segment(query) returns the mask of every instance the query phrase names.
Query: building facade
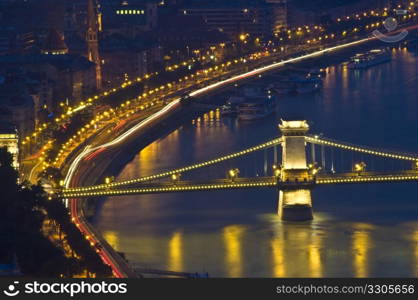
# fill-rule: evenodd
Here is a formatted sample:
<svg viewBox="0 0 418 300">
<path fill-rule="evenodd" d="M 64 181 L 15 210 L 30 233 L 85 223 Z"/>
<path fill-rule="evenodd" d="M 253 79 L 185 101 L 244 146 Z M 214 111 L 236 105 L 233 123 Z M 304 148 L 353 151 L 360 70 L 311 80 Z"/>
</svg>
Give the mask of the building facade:
<svg viewBox="0 0 418 300">
<path fill-rule="evenodd" d="M 0 122 L 0 148 L 5 147 L 9 153 L 11 153 L 13 157 L 13 167 L 16 169 L 20 168 L 19 167 L 19 139 L 18 134 L 16 128 L 12 123 L 4 122 Z"/>
<path fill-rule="evenodd" d="M 104 83 L 110 87 L 130 79 L 140 77 L 155 70 L 155 66 L 160 63 L 161 63 L 163 54 L 160 46 L 156 41 L 143 39 L 133 39 L 118 35 L 112 35 L 103 39 L 100 46 L 100 50 L 102 57 L 102 67 Z"/>
<path fill-rule="evenodd" d="M 270 36 L 281 28 L 286 26 L 286 1 L 239 1 L 235 2 L 215 1 L 205 1 L 196 5 L 191 2 L 178 10 L 178 14 L 181 14 L 185 16 L 198 17 L 202 18 L 209 28 L 218 30 L 225 33 L 233 40 L 239 40 L 240 35 L 247 34 L 253 37 L 265 37 Z"/>
<path fill-rule="evenodd" d="M 374 9 L 377 10 L 382 9 L 386 7 L 390 7 L 390 0 L 370 0 L 366 1 L 360 0 L 348 0 L 344 1 L 326 0 L 311 1 L 301 0 L 287 0 L 288 22 L 290 27 L 302 26 L 312 24 L 316 24 L 320 23 L 322 18 L 326 17 L 328 19 L 336 19 L 340 17 L 351 15 Z"/>
</svg>

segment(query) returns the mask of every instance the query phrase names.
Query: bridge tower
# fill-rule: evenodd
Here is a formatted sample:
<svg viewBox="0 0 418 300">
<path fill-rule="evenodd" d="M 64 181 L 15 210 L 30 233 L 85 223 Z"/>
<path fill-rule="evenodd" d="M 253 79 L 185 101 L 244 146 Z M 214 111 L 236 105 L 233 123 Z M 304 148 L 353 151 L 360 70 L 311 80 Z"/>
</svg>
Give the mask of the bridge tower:
<svg viewBox="0 0 418 300">
<path fill-rule="evenodd" d="M 279 214 L 283 220 L 296 221 L 312 220 L 313 216 L 312 210 L 311 191 L 314 182 L 314 178 L 310 175 L 307 163 L 306 146 L 306 134 L 309 130 L 309 126 L 306 120 L 288 121 L 283 121 L 279 124 L 279 128 L 282 134 L 282 160 L 281 173 L 278 178 L 279 194 Z"/>
</svg>

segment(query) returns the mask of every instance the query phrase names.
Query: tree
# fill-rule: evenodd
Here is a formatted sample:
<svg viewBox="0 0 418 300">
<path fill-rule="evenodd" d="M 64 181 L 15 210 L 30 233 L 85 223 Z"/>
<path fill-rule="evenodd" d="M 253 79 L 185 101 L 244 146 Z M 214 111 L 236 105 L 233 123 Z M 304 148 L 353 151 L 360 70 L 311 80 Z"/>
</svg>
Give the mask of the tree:
<svg viewBox="0 0 418 300">
<path fill-rule="evenodd" d="M 81 257 L 81 264 L 85 266 L 89 272 L 93 272 L 99 277 L 108 277 L 112 275 L 111 268 L 104 264 L 103 263 L 100 257 L 96 252 L 96 248 L 91 245 L 89 241 L 86 240 L 82 234 L 71 220 L 67 210 L 64 205 L 63 202 L 57 199 L 52 200 L 47 202 L 46 207 L 49 217 L 57 223 L 60 229 L 66 236 L 67 241 L 76 254 Z"/>
<path fill-rule="evenodd" d="M 16 213 L 15 201 L 17 198 L 17 172 L 12 167 L 13 156 L 8 152 L 6 148 L 0 148 L 0 184 L 2 191 L 2 195 L 0 198 L 0 207 L 1 205 L 0 214 L 0 263 L 6 263 L 12 260 L 15 249 L 16 225 L 15 217 Z"/>
<path fill-rule="evenodd" d="M 65 257 L 62 250 L 54 246 L 42 233 L 42 225 L 45 218 L 44 208 L 47 202 L 46 195 L 41 186 L 26 186 L 18 184 L 18 176 L 16 171 L 12 166 L 12 155 L 4 148 L 0 148 L 0 188 L 2 192 L 2 197 L 0 197 L 0 204 L 2 208 L 0 211 L 0 263 L 10 263 L 15 255 L 23 274 L 31 276 L 56 277 L 62 274 L 68 274 L 71 266 L 71 261 Z"/>
</svg>

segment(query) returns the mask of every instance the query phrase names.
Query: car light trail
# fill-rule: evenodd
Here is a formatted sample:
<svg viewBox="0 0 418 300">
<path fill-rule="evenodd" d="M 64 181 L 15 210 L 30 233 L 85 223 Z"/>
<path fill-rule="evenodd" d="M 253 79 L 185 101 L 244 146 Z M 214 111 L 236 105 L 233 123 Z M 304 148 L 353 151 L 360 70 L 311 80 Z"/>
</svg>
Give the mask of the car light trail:
<svg viewBox="0 0 418 300">
<path fill-rule="evenodd" d="M 107 149 L 103 147 L 102 147 L 85 157 L 84 159 L 87 161 L 92 159 Z"/>
<path fill-rule="evenodd" d="M 107 147 L 116 145 L 122 142 L 135 132 L 147 125 L 151 122 L 159 118 L 174 109 L 178 106 L 180 102 L 180 97 L 171 102 L 159 111 L 148 117 L 122 134 L 112 141 L 99 146 L 93 148 L 89 145 L 77 156 L 71 164 L 64 181 L 64 185 L 67 189 L 70 184 L 72 178 L 79 165 L 80 161 L 81 161 L 88 155 L 97 150 L 101 148 L 103 149 Z"/>
<path fill-rule="evenodd" d="M 77 156 L 71 164 L 64 181 L 64 186 L 68 188 L 70 185 L 73 177 L 80 163 L 84 158 L 98 150 L 105 149 L 106 147 L 115 145 L 123 141 L 133 133 L 172 110 L 179 105 L 181 99 L 177 98 L 167 105 L 164 108 L 145 119 L 118 137 L 112 141 L 101 146 L 93 148 L 89 145 Z M 83 217 L 78 216 L 77 199 L 72 199 L 70 206 L 72 216 L 79 225 L 79 229 L 85 234 L 89 235 L 96 239 L 94 243 L 100 245 L 100 242 L 89 229 Z M 120 266 L 113 259 L 112 255 L 103 247 L 100 253 L 100 256 L 105 263 L 111 266 L 113 274 L 117 277 L 120 278 L 126 277 L 120 269 Z M 68 207 L 68 199 L 65 199 L 66 206 Z"/>
<path fill-rule="evenodd" d="M 262 67 L 256 69 L 230 78 L 207 86 L 207 87 L 202 88 L 190 93 L 190 96 L 196 96 L 226 84 L 241 80 L 256 75 L 285 65 L 285 64 L 298 62 L 309 58 L 313 58 L 329 52 L 333 52 L 341 49 L 349 47 L 369 41 L 376 39 L 375 37 L 369 37 L 356 41 L 345 44 L 332 47 L 321 50 L 294 58 L 289 59 Z"/>
</svg>

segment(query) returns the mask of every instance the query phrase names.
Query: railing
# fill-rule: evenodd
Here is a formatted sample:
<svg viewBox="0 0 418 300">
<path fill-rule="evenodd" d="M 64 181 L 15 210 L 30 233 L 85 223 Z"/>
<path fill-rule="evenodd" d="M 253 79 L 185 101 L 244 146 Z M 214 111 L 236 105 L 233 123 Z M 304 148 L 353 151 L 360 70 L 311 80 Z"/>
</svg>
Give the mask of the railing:
<svg viewBox="0 0 418 300">
<path fill-rule="evenodd" d="M 412 170 L 414 171 L 405 171 L 393 174 L 389 173 L 381 172 L 369 172 L 349 173 L 345 173 L 330 175 L 323 174 L 317 176 L 316 181 L 315 179 L 316 184 L 336 184 L 359 183 L 368 183 L 391 182 L 399 182 L 418 181 L 418 171 Z"/>
<path fill-rule="evenodd" d="M 166 177 L 176 174 L 182 173 L 204 167 L 206 167 L 228 160 L 233 159 L 257 151 L 272 147 L 280 144 L 281 140 L 280 138 L 276 138 L 265 143 L 242 150 L 238 152 L 232 153 L 221 157 L 191 165 L 175 169 L 161 173 L 149 176 L 142 177 L 135 179 L 124 181 L 110 183 L 106 185 L 104 184 L 95 186 L 75 188 L 69 188 L 65 191 L 72 192 L 91 191 L 122 186 L 130 185 Z"/>
<path fill-rule="evenodd" d="M 216 158 L 191 165 L 178 168 L 152 175 L 129 180 L 87 187 L 69 188 L 64 190 L 62 194 L 63 198 L 80 197 L 89 197 L 140 194 L 203 190 L 245 188 L 249 188 L 261 186 L 268 186 L 277 185 L 276 181 L 269 177 L 265 177 L 265 182 L 252 178 L 242 179 L 232 182 L 227 182 L 223 179 L 206 182 L 182 182 L 152 183 L 157 179 L 165 178 L 174 175 L 201 168 L 210 166 L 225 161 L 243 156 L 259 150 L 261 150 L 281 144 L 282 138 L 276 138 L 261 144 L 233 153 Z M 324 138 L 312 135 L 307 135 L 305 140 L 309 143 L 339 148 L 344 150 L 357 152 L 389 158 L 409 161 L 418 162 L 418 155 L 414 154 L 379 150 L 370 147 L 360 146 L 352 144 Z M 414 179 L 406 179 L 416 175 L 413 175 L 401 173 L 393 175 L 383 174 L 371 175 L 367 177 L 365 172 L 360 178 L 356 172 L 357 175 L 350 176 L 342 175 L 334 175 L 326 179 L 322 173 L 315 182 L 319 184 L 332 183 L 363 182 L 371 182 L 380 181 L 377 178 L 384 178 L 380 180 L 385 181 L 416 180 Z M 282 182 L 282 186 L 289 185 L 303 185 L 303 179 L 298 182 Z M 133 185 L 142 184 L 141 188 Z"/>
<path fill-rule="evenodd" d="M 276 177 L 235 178 L 234 180 L 228 179 L 219 179 L 208 181 L 182 181 L 145 184 L 136 187 L 120 188 L 114 189 L 106 188 L 101 190 L 87 191 L 72 191 L 64 190 L 59 197 L 64 198 L 86 198 L 109 196 L 119 196 L 141 194 L 168 193 L 181 192 L 205 191 L 231 189 L 268 188 L 274 187 L 277 188 L 310 188 L 317 184 L 334 184 L 357 183 L 397 182 L 418 181 L 418 170 L 412 170 L 410 171 L 404 171 L 396 173 L 384 172 L 357 172 L 329 174 L 319 174 L 311 180 L 305 180 L 302 178 L 295 178 L 291 180 L 281 181 Z"/>
<path fill-rule="evenodd" d="M 237 178 L 233 180 L 229 179 L 219 179 L 206 182 L 184 181 L 180 181 L 173 183 L 157 183 L 150 185 L 145 185 L 137 188 L 133 187 L 124 189 L 107 189 L 101 190 L 76 192 L 64 190 L 60 197 L 63 198 L 80 198 L 91 197 L 114 196 L 119 196 L 137 194 L 169 193 L 176 192 L 205 191 L 213 190 L 232 189 L 257 188 L 268 187 L 274 187 L 278 185 L 275 177 L 256 177 L 254 178 Z"/>
</svg>

